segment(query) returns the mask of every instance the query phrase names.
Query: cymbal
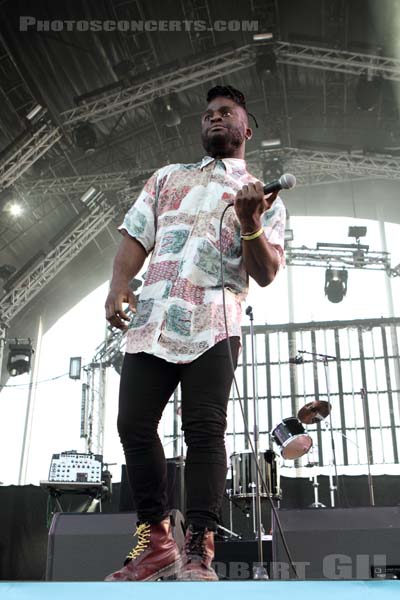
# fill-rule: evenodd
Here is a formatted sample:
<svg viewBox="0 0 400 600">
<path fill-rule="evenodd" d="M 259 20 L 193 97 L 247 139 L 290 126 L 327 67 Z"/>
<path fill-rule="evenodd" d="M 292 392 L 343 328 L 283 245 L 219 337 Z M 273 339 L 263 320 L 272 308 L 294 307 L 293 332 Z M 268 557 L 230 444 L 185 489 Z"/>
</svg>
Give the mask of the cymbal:
<svg viewBox="0 0 400 600">
<path fill-rule="evenodd" d="M 300 421 L 305 424 L 312 424 L 317 423 L 325 418 L 329 415 L 331 407 L 327 401 L 313 401 L 308 403 L 299 410 L 297 416 Z"/>
</svg>

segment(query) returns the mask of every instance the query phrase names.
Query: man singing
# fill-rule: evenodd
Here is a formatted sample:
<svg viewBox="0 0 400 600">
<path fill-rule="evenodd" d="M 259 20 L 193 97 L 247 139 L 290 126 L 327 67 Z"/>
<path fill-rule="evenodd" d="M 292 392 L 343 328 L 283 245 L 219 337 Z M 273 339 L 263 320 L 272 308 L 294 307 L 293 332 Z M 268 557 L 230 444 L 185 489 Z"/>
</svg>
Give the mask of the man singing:
<svg viewBox="0 0 400 600">
<path fill-rule="evenodd" d="M 206 109 L 201 118 L 202 143 L 207 155 L 199 163 L 167 165 L 154 173 L 119 227 L 123 236 L 115 258 L 110 290 L 105 304 L 107 321 L 116 328 L 127 329 L 127 343 L 120 383 L 118 429 L 125 456 L 129 483 L 137 510 L 137 543 L 120 570 L 108 576 L 107 581 L 150 581 L 175 574 L 178 580 L 218 580 L 211 564 L 214 556 L 214 535 L 225 486 L 227 466 L 224 439 L 228 400 L 233 374 L 228 352 L 229 343 L 236 367 L 241 335 L 241 305 L 247 294 L 249 275 L 263 288 L 272 282 L 283 260 L 285 207 L 276 193 L 264 197 L 263 184 L 247 172 L 244 158 L 246 141 L 252 137 L 245 100 L 242 93 L 230 86 L 217 86 L 208 91 Z M 172 536 L 167 499 L 167 476 L 165 456 L 157 431 L 164 407 L 180 382 L 182 397 L 182 427 L 187 448 L 185 479 L 187 501 L 185 546 L 181 556 Z M 150 260 L 137 306 L 128 285 L 151 253 Z M 228 332 L 224 322 L 220 259 L 222 253 Z M 135 313 L 131 321 L 124 311 L 122 303 L 128 303 Z M 218 228 L 223 210 L 233 202 L 224 217 L 221 237 Z"/>
</svg>

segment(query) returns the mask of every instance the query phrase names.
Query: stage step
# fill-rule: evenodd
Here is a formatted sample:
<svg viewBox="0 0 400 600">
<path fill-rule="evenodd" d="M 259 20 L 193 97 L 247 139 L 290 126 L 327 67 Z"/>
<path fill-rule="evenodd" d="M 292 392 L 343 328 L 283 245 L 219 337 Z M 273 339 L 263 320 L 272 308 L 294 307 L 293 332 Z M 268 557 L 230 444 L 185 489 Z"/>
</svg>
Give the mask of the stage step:
<svg viewBox="0 0 400 600">
<path fill-rule="evenodd" d="M 159 600 L 161 594 L 165 600 L 169 597 L 174 600 L 204 600 L 206 592 L 208 600 L 220 600 L 224 598 L 231 600 L 242 600 L 247 597 L 253 600 L 261 600 L 277 598 L 291 598 L 297 600 L 351 600 L 397 600 L 400 596 L 400 585 L 398 581 L 390 580 L 371 581 L 289 581 L 283 582 L 273 581 L 221 582 L 189 582 L 113 583 L 84 582 L 80 583 L 68 582 L 0 582 L 0 600 L 7 600 L 77 600 L 86 600 L 91 597 L 100 600 L 110 600 L 110 598 L 121 600 L 132 600 L 136 598 L 146 598 L 146 600 Z"/>
</svg>

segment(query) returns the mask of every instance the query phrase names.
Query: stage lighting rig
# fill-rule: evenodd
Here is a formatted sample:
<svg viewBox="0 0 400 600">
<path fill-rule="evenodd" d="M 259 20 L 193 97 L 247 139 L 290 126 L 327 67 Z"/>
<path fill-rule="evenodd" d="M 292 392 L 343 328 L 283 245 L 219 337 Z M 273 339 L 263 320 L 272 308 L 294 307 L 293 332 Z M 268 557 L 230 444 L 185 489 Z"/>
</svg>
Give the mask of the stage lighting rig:
<svg viewBox="0 0 400 600">
<path fill-rule="evenodd" d="M 47 117 L 47 109 L 43 107 L 39 104 L 37 104 L 28 113 L 25 118 L 28 125 L 30 127 L 36 126 L 43 123 Z"/>
<path fill-rule="evenodd" d="M 9 351 L 7 363 L 7 369 L 10 376 L 14 377 L 29 372 L 31 367 L 31 358 L 34 351 L 30 338 L 26 339 L 16 339 L 14 341 L 9 343 Z"/>
<path fill-rule="evenodd" d="M 270 79 L 276 75 L 277 71 L 277 59 L 275 53 L 272 48 L 268 48 L 265 50 L 261 51 L 257 54 L 255 66 L 258 77 L 261 81 L 265 79 Z"/>
<path fill-rule="evenodd" d="M 179 104 L 177 99 L 175 95 L 171 95 L 167 97 L 159 97 L 155 98 L 153 105 L 155 110 L 157 114 L 161 119 L 162 123 L 167 127 L 173 127 L 179 125 L 181 122 L 181 117 L 179 113 Z"/>
<path fill-rule="evenodd" d="M 77 126 L 74 130 L 74 137 L 75 143 L 79 149 L 81 149 L 85 154 L 89 154 L 94 153 L 97 145 L 97 136 L 96 131 L 93 125 L 89 122 L 85 122 Z"/>
<path fill-rule="evenodd" d="M 348 273 L 346 269 L 339 270 L 328 267 L 325 273 L 325 294 L 332 303 L 338 303 L 342 301 L 347 292 L 347 287 Z"/>
<path fill-rule="evenodd" d="M 0 278 L 4 281 L 8 280 L 16 271 L 18 269 L 12 265 L 5 264 L 0 266 Z"/>
<path fill-rule="evenodd" d="M 366 257 L 366 253 L 369 249 L 369 246 L 362 246 L 360 243 L 360 238 L 366 236 L 367 230 L 367 226 L 349 226 L 348 233 L 348 237 L 354 237 L 357 245 L 355 250 L 353 254 L 354 265 L 361 268 L 365 265 Z"/>
<path fill-rule="evenodd" d="M 359 241 L 361 237 L 365 237 L 367 232 L 367 227 L 365 226 L 349 226 L 348 232 L 348 236 L 350 237 L 354 237 L 356 239 L 356 243 L 358 244 L 361 242 Z"/>
<path fill-rule="evenodd" d="M 355 90 L 355 95 L 356 105 L 359 110 L 368 111 L 373 111 L 378 104 L 382 92 L 383 80 L 382 76 L 379 74 L 375 75 L 371 75 L 368 73 L 362 73 L 359 77 Z"/>
<path fill-rule="evenodd" d="M 69 374 L 69 378 L 76 380 L 80 379 L 81 377 L 82 361 L 82 357 L 71 357 L 70 359 Z"/>
</svg>

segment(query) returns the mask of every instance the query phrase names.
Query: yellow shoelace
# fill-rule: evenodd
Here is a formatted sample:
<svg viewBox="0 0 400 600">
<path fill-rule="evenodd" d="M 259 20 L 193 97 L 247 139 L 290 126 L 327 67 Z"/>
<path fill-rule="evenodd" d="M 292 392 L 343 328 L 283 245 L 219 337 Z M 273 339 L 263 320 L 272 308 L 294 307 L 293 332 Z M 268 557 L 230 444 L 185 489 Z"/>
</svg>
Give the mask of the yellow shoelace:
<svg viewBox="0 0 400 600">
<path fill-rule="evenodd" d="M 143 523 L 138 526 L 134 535 L 138 536 L 137 544 L 127 556 L 127 560 L 131 560 L 137 558 L 148 546 L 150 542 L 150 523 Z"/>
</svg>

